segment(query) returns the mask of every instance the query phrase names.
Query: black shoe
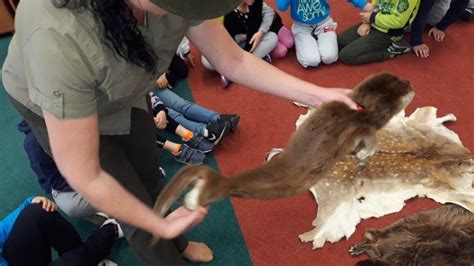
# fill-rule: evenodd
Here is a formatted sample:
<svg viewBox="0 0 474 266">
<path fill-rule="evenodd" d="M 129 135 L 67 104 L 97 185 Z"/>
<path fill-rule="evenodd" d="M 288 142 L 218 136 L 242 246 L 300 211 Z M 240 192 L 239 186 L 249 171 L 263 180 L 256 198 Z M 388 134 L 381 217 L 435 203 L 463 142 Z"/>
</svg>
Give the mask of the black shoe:
<svg viewBox="0 0 474 266">
<path fill-rule="evenodd" d="M 208 135 L 206 139 L 215 145 L 217 145 L 225 134 L 227 134 L 231 129 L 231 123 L 227 121 L 217 121 L 211 123 L 207 125 Z"/>
<path fill-rule="evenodd" d="M 391 43 L 390 45 L 387 49 L 387 50 L 392 56 L 393 57 L 399 56 L 410 52 L 411 50 L 411 44 L 403 40 L 400 40 L 402 41 Z"/>
<path fill-rule="evenodd" d="M 238 122 L 239 124 L 240 116 L 236 114 L 220 114 L 219 117 L 218 121 L 228 121 L 231 125 L 231 129 L 232 133 L 236 129 Z"/>
</svg>

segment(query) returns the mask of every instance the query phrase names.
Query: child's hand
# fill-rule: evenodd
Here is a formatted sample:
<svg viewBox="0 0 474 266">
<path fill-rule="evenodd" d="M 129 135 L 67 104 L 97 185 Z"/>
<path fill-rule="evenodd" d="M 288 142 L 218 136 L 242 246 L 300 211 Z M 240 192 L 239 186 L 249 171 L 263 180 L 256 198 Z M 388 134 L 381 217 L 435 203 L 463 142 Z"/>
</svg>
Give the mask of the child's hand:
<svg viewBox="0 0 474 266">
<path fill-rule="evenodd" d="M 47 198 L 45 197 L 34 197 L 32 201 L 33 204 L 42 204 L 42 207 L 45 211 L 50 212 L 54 212 L 58 210 L 58 206 L 53 202 Z"/>
<path fill-rule="evenodd" d="M 193 55 L 190 53 L 186 54 L 185 57 L 186 59 L 193 68 L 196 67 L 195 59 Z"/>
<path fill-rule="evenodd" d="M 160 129 L 165 129 L 167 125 L 168 122 L 166 116 L 166 112 L 164 111 L 160 111 L 154 118 L 156 126 L 157 127 Z"/>
<path fill-rule="evenodd" d="M 158 79 L 156 82 L 157 86 L 161 89 L 167 89 L 172 87 L 170 86 L 165 73 L 163 73 Z"/>
<path fill-rule="evenodd" d="M 261 31 L 257 31 L 252 37 L 249 43 L 253 45 L 252 46 L 249 52 L 251 53 L 256 49 L 263 38 L 265 34 L 265 33 Z"/>
<path fill-rule="evenodd" d="M 375 8 L 375 7 L 372 3 L 368 3 L 364 6 L 363 11 L 366 12 L 373 12 Z"/>
<path fill-rule="evenodd" d="M 413 52 L 419 57 L 425 58 L 429 56 L 429 50 L 430 50 L 428 45 L 424 44 L 422 44 L 412 47 Z"/>
<path fill-rule="evenodd" d="M 361 12 L 360 15 L 362 23 L 370 23 L 370 19 L 372 12 Z"/>
<path fill-rule="evenodd" d="M 362 37 L 368 35 L 370 32 L 371 27 L 370 24 L 362 24 L 358 27 L 357 31 L 358 32 L 356 33 Z"/>
<path fill-rule="evenodd" d="M 436 41 L 441 42 L 444 40 L 445 35 L 444 31 L 442 31 L 438 29 L 435 27 L 434 27 L 430 29 L 428 33 L 428 36 L 433 36 L 433 37 Z"/>
</svg>

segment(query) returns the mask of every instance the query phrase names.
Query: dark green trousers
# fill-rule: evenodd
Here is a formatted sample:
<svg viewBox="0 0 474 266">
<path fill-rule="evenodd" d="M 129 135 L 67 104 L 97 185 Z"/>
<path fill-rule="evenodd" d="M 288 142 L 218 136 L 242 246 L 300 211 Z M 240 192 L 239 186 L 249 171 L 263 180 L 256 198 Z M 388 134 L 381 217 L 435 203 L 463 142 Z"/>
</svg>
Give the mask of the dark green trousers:
<svg viewBox="0 0 474 266">
<path fill-rule="evenodd" d="M 352 65 L 366 64 L 368 63 L 384 61 L 394 57 L 387 50 L 391 43 L 401 40 L 401 36 L 392 36 L 386 33 L 381 32 L 372 27 L 369 34 L 362 37 L 358 35 L 357 30 L 360 24 L 357 24 L 347 30 L 338 36 L 339 54 L 339 59 L 342 63 Z"/>
<path fill-rule="evenodd" d="M 148 206 L 153 207 L 155 200 L 164 186 L 164 181 L 159 169 L 159 164 L 158 160 L 159 152 L 156 142 L 153 118 L 149 113 L 141 109 L 133 108 L 131 114 L 131 125 L 130 134 L 126 135 L 109 136 L 101 135 L 100 140 L 99 155 L 102 168 L 114 177 L 124 187 Z M 129 245 L 138 254 L 144 265 L 185 265 L 180 253 L 186 248 L 188 242 L 182 236 L 172 241 L 161 239 L 155 246 L 149 247 L 152 235 L 135 227 L 119 221 Z M 14 106 L 31 128 L 33 133 L 44 150 L 51 155 L 51 150 L 48 139 L 48 132 L 43 118 L 37 115 L 15 100 L 10 98 Z M 74 128 L 71 128 L 71 134 L 74 134 Z"/>
</svg>

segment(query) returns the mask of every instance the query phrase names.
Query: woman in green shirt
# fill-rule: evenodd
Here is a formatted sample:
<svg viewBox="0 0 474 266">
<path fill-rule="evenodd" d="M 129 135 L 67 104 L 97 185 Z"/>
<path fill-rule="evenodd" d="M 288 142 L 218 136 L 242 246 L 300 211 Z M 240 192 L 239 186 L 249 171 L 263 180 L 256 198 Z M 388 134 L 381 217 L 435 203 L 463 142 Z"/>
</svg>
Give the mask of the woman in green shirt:
<svg viewBox="0 0 474 266">
<path fill-rule="evenodd" d="M 239 48 L 231 38 L 218 20 L 204 20 L 220 16 L 234 9 L 242 1 L 236 0 L 21 0 L 16 16 L 16 32 L 12 39 L 2 73 L 4 84 L 14 106 L 28 123 L 42 147 L 53 156 L 61 172 L 71 186 L 95 207 L 120 221 L 127 240 L 146 265 L 183 265 L 181 255 L 195 261 L 212 261 L 212 253 L 204 244 L 190 243 L 179 237 L 183 232 L 201 221 L 206 214 L 206 210 L 192 212 L 180 207 L 165 218 L 157 215 L 150 209 L 163 185 L 158 168 L 158 150 L 155 143 L 153 117 L 148 111 L 147 95 L 154 87 L 158 74 L 165 72 L 179 43 L 185 34 L 217 69 L 232 80 L 254 89 L 313 106 L 334 100 L 346 102 L 352 109 L 357 107 L 346 95 L 347 91 L 340 89 L 325 89 L 286 74 Z M 149 247 L 153 235 L 162 238 L 156 245 Z"/>
</svg>

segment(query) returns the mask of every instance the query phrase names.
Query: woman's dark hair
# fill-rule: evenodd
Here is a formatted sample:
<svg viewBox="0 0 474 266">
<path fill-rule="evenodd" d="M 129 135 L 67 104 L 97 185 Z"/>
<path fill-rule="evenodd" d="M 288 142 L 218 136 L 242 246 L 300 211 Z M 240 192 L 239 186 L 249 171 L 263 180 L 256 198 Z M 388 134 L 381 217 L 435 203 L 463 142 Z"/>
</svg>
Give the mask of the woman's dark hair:
<svg viewBox="0 0 474 266">
<path fill-rule="evenodd" d="M 154 51 L 144 38 L 137 26 L 137 21 L 133 15 L 130 7 L 125 2 L 125 0 L 50 0 L 56 8 L 86 8 L 90 10 L 96 18 L 97 22 L 102 24 L 103 29 L 107 46 L 114 49 L 117 54 L 128 62 L 143 68 L 149 73 L 153 73 L 155 69 L 155 65 L 158 58 Z"/>
</svg>

